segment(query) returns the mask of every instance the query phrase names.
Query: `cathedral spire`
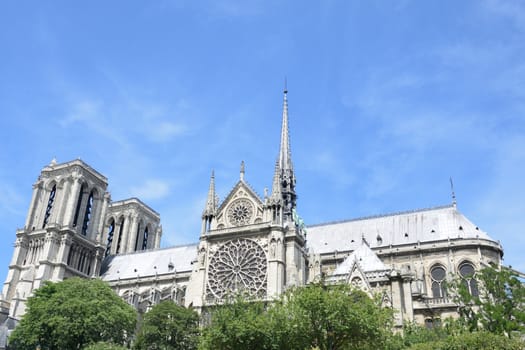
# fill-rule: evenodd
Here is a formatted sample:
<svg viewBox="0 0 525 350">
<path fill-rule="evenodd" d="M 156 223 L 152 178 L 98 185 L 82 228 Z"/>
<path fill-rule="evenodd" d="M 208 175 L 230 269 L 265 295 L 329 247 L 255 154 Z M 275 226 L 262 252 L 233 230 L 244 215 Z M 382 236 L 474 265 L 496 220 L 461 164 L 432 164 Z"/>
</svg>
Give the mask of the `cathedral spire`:
<svg viewBox="0 0 525 350">
<path fill-rule="evenodd" d="M 289 138 L 288 115 L 288 107 L 287 94 L 286 79 L 285 81 L 284 95 L 283 102 L 282 122 L 281 133 L 281 138 L 279 156 L 279 165 L 282 170 L 292 170 L 293 168 L 291 157 L 291 151 Z"/>
<path fill-rule="evenodd" d="M 291 156 L 291 152 L 289 136 L 288 106 L 286 80 L 285 83 L 283 103 L 282 121 L 280 147 L 272 187 L 272 201 L 274 202 L 279 201 L 282 209 L 282 218 L 283 222 L 289 222 L 293 220 L 293 213 L 296 207 L 295 178 Z"/>
<path fill-rule="evenodd" d="M 214 171 L 212 170 L 210 181 L 209 189 L 206 203 L 205 208 L 203 213 L 203 217 L 211 216 L 214 215 L 217 207 L 217 198 L 215 190 L 215 182 Z"/>
</svg>

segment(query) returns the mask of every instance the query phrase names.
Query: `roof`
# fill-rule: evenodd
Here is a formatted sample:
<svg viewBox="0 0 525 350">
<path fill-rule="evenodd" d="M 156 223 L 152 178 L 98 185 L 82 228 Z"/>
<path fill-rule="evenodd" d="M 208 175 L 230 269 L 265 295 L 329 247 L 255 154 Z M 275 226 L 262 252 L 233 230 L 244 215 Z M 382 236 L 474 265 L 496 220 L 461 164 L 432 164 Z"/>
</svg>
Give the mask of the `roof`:
<svg viewBox="0 0 525 350">
<path fill-rule="evenodd" d="M 138 276 L 146 277 L 147 276 L 159 275 L 177 272 L 191 271 L 191 262 L 197 257 L 197 244 L 192 244 L 167 248 L 136 252 L 123 255 L 111 256 L 104 260 L 101 271 L 101 276 L 103 280 L 110 281 L 121 279 L 135 278 Z"/>
<path fill-rule="evenodd" d="M 496 241 L 483 232 L 458 211 L 454 205 L 426 209 L 361 218 L 338 222 L 309 226 L 307 229 L 308 245 L 311 251 L 319 254 L 355 250 L 360 246 L 362 239 L 366 240 L 371 248 L 394 245 L 412 244 L 451 239 L 463 238 L 482 239 Z"/>
<path fill-rule="evenodd" d="M 360 247 L 353 251 L 336 269 L 333 273 L 333 275 L 341 275 L 350 273 L 355 263 L 357 263 L 363 272 L 381 271 L 385 271 L 389 269 L 385 265 L 373 251 L 363 242 Z"/>
</svg>

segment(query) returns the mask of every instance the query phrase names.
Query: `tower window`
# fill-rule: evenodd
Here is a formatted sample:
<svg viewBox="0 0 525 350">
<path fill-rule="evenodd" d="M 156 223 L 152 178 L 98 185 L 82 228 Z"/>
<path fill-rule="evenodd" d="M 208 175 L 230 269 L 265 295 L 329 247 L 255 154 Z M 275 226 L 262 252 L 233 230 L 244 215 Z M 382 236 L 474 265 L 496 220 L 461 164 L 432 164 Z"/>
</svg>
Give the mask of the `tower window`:
<svg viewBox="0 0 525 350">
<path fill-rule="evenodd" d="M 147 249 L 148 239 L 148 227 L 146 227 L 144 233 L 142 248 L 142 250 L 143 250 Z"/>
<path fill-rule="evenodd" d="M 89 196 L 86 207 L 84 217 L 82 228 L 82 233 L 83 235 L 87 235 L 87 233 L 89 225 L 91 218 L 94 195 L 93 191 L 92 191 Z"/>
<path fill-rule="evenodd" d="M 116 254 L 119 254 L 120 252 L 121 245 L 123 233 L 124 222 L 125 222 L 124 218 L 123 217 L 120 221 L 120 226 L 118 236 L 117 246 L 116 250 Z"/>
<path fill-rule="evenodd" d="M 112 219 L 109 226 L 108 231 L 107 245 L 106 248 L 105 256 L 108 256 L 110 253 L 113 239 L 115 227 L 115 223 L 114 219 Z"/>
<path fill-rule="evenodd" d="M 444 282 L 446 277 L 446 271 L 444 267 L 440 265 L 435 265 L 431 270 L 431 287 L 432 293 L 434 298 L 444 298 L 445 296 Z"/>
<path fill-rule="evenodd" d="M 134 251 L 137 251 L 138 249 L 139 239 L 141 227 L 143 225 L 138 225 L 136 234 L 136 238 L 134 247 Z"/>
<path fill-rule="evenodd" d="M 475 270 L 473 266 L 470 262 L 463 262 L 459 267 L 459 273 L 461 277 L 463 284 L 468 291 L 472 296 L 477 297 L 479 293 L 477 282 L 475 278 Z"/>
<path fill-rule="evenodd" d="M 56 194 L 56 184 L 55 184 L 52 189 L 50 193 L 46 210 L 44 218 L 44 220 L 42 228 L 45 228 L 48 223 L 52 210 Z"/>
<path fill-rule="evenodd" d="M 78 223 L 78 220 L 80 213 L 82 202 L 85 190 L 85 185 L 84 183 L 81 187 L 77 204 L 75 212 L 73 226 L 76 227 Z"/>
</svg>

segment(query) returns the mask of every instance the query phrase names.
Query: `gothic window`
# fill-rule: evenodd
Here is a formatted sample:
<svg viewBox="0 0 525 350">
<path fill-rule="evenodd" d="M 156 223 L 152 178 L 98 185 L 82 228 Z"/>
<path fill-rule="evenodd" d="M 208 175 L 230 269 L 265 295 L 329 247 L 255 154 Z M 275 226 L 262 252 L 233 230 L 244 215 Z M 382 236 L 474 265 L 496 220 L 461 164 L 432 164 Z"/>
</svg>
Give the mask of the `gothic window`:
<svg viewBox="0 0 525 350">
<path fill-rule="evenodd" d="M 108 231 L 107 245 L 106 248 L 105 256 L 107 256 L 110 254 L 111 248 L 112 243 L 114 234 L 115 226 L 115 221 L 116 220 L 112 219 L 109 226 Z"/>
<path fill-rule="evenodd" d="M 82 202 L 85 190 L 85 184 L 82 184 L 79 195 L 75 212 L 73 226 L 76 227 L 78 223 L 78 220 L 80 213 Z"/>
<path fill-rule="evenodd" d="M 119 254 L 120 252 L 121 245 L 123 233 L 124 222 L 125 222 L 124 218 L 121 218 L 120 222 L 120 226 L 118 234 L 118 239 L 117 243 L 116 254 Z"/>
<path fill-rule="evenodd" d="M 225 243 L 220 247 L 210 259 L 208 274 L 208 296 L 222 299 L 226 296 L 241 292 L 254 297 L 264 298 L 266 294 L 267 263 L 266 254 L 260 245 L 254 241 L 245 239 L 239 239 Z"/>
<path fill-rule="evenodd" d="M 51 213 L 56 194 L 56 184 L 55 184 L 52 189 L 50 193 L 46 210 L 44 218 L 44 220 L 42 228 L 45 228 L 48 223 Z"/>
<path fill-rule="evenodd" d="M 459 273 L 461 277 L 462 282 L 470 294 L 475 297 L 479 295 L 479 292 L 477 282 L 475 278 L 475 270 L 473 265 L 469 262 L 463 262 L 459 267 Z"/>
<path fill-rule="evenodd" d="M 83 235 L 87 235 L 87 233 L 89 225 L 91 219 L 92 211 L 94 196 L 94 191 L 91 191 L 91 192 L 88 199 L 85 211 L 83 223 L 82 228 L 82 233 Z"/>
<path fill-rule="evenodd" d="M 146 250 L 147 249 L 148 239 L 148 227 L 146 227 L 144 231 L 142 246 L 142 250 Z"/>
<path fill-rule="evenodd" d="M 434 298 L 441 298 L 445 297 L 444 283 L 446 276 L 446 271 L 444 267 L 440 265 L 436 265 L 431 268 L 430 274 L 431 276 L 431 287 L 432 293 Z"/>
<path fill-rule="evenodd" d="M 136 238 L 134 247 L 134 251 L 137 251 L 138 249 L 139 240 L 140 236 L 141 226 L 143 225 L 139 224 L 137 227 Z"/>
</svg>

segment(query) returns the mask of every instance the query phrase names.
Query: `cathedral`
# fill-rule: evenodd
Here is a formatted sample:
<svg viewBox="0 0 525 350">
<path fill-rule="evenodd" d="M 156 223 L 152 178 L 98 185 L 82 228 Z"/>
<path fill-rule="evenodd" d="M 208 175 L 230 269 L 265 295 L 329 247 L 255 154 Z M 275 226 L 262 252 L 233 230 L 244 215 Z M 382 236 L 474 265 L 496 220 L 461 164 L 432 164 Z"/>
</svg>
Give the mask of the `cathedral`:
<svg viewBox="0 0 525 350">
<path fill-rule="evenodd" d="M 271 301 L 289 288 L 319 281 L 331 284 L 351 284 L 372 295 L 379 295 L 384 306 L 395 309 L 395 325 L 399 327 L 406 321 L 414 321 L 428 326 L 442 318 L 456 315 L 456 306 L 443 288 L 447 280 L 459 275 L 474 295 L 479 292 L 474 272 L 489 264 L 500 265 L 503 252 L 502 246 L 458 211 L 455 200 L 449 205 L 327 223 L 306 225 L 296 210 L 296 175 L 294 171 L 289 136 L 287 91 L 284 92 L 280 145 L 274 172 L 271 191 L 260 198 L 247 181 L 242 163 L 237 182 L 224 200 L 219 201 L 215 191 L 215 178 L 212 172 L 207 198 L 203 199 L 202 226 L 195 244 L 160 248 L 162 230 L 160 214 L 137 198 L 112 201 L 107 189 L 109 179 L 79 159 L 59 164 L 54 160 L 43 168 L 33 188 L 33 193 L 24 227 L 16 231 L 13 254 L 0 299 L 0 349 L 5 348 L 5 337 L 24 313 L 27 299 L 45 281 L 60 281 L 70 277 L 100 278 L 108 283 L 118 295 L 142 312 L 163 300 L 171 300 L 199 311 L 222 302 L 231 295 L 241 293 L 257 299 Z"/>
</svg>

